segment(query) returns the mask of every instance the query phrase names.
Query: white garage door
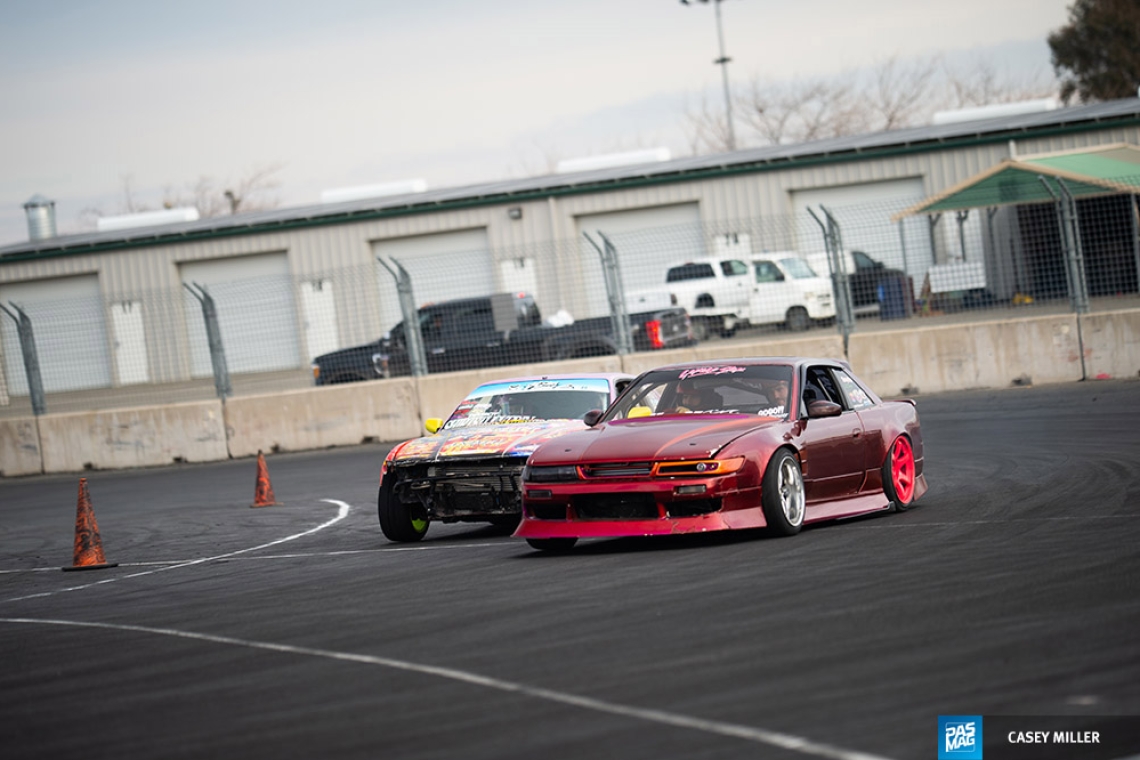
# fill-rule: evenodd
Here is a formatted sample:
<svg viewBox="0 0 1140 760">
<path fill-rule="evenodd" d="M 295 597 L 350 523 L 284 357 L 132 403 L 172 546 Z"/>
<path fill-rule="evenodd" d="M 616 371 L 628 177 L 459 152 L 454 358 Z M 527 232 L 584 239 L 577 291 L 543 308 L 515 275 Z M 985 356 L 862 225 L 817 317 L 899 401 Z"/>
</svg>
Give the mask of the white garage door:
<svg viewBox="0 0 1140 760">
<path fill-rule="evenodd" d="M 89 275 L 0 285 L 0 303 L 15 314 L 12 304 L 18 305 L 31 319 L 43 386 L 45 393 L 111 387 L 111 362 L 107 332 L 107 323 L 97 275 Z M 7 314 L 0 313 L 0 335 L 3 341 L 3 360 L 9 394 L 27 396 L 29 391 L 16 324 Z"/>
<path fill-rule="evenodd" d="M 485 227 L 465 230 L 378 241 L 373 244 L 373 254 L 389 262 L 398 261 L 410 275 L 417 307 L 429 303 L 460 298 L 485 296 L 497 292 L 491 252 Z M 395 280 L 383 266 L 377 265 L 382 329 L 386 331 L 402 320 Z"/>
<path fill-rule="evenodd" d="M 921 177 L 793 191 L 792 198 L 796 222 L 797 248 L 802 252 L 824 251 L 825 247 L 821 229 L 806 209 L 810 209 L 823 221 L 822 205 L 838 220 L 844 249 L 860 250 L 891 267 L 908 272 L 918 287 L 932 262 L 928 224 L 925 217 L 909 217 L 896 224 L 890 220 L 894 214 L 921 201 L 925 197 Z"/>
<path fill-rule="evenodd" d="M 224 259 L 180 263 L 179 268 L 181 281 L 187 284 L 196 283 L 205 287 L 215 303 L 228 368 L 231 373 L 247 373 L 291 369 L 301 366 L 298 326 L 292 280 L 286 254 L 282 252 Z M 184 311 L 190 344 L 192 372 L 193 377 L 209 377 L 213 372 L 202 309 L 199 301 L 183 288 Z"/>
<path fill-rule="evenodd" d="M 695 202 L 585 215 L 576 217 L 577 236 L 580 241 L 581 287 L 588 294 L 586 315 L 574 313 L 576 317 L 608 315 L 608 308 L 600 257 L 596 249 L 584 239 L 584 232 L 601 246 L 600 231 L 612 242 L 617 250 L 625 291 L 632 292 L 665 288 L 665 275 L 668 268 L 675 263 L 706 255 L 707 245 L 701 222 L 699 204 Z"/>
</svg>

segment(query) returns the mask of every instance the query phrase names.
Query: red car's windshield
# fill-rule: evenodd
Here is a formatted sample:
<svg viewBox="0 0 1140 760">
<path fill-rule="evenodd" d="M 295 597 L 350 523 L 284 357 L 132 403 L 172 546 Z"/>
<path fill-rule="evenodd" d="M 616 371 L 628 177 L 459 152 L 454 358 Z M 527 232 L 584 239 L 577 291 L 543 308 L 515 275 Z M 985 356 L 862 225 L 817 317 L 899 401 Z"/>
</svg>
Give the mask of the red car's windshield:
<svg viewBox="0 0 1140 760">
<path fill-rule="evenodd" d="M 640 379 L 604 416 L 606 421 L 665 415 L 698 413 L 715 414 L 744 414 L 783 418 L 790 413 L 789 395 L 793 369 L 788 365 L 746 365 L 716 364 L 705 367 L 697 366 L 651 372 Z"/>
</svg>

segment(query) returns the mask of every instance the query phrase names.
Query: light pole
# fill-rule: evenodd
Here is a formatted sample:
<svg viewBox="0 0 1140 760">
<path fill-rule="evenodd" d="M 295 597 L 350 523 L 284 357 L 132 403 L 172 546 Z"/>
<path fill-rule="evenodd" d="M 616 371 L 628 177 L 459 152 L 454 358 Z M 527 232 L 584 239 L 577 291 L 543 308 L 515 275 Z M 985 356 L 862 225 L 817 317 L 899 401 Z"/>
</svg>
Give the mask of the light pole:
<svg viewBox="0 0 1140 760">
<path fill-rule="evenodd" d="M 722 25 L 720 5 L 723 0 L 712 0 L 715 10 L 720 56 L 713 63 L 721 66 L 726 110 L 726 116 L 728 131 L 728 148 L 733 152 L 736 148 L 736 144 L 731 103 L 731 98 L 727 65 L 732 59 L 725 55 L 723 29 Z M 690 5 L 692 0 L 679 0 L 684 5 Z M 706 5 L 711 0 L 696 0 Z"/>
</svg>

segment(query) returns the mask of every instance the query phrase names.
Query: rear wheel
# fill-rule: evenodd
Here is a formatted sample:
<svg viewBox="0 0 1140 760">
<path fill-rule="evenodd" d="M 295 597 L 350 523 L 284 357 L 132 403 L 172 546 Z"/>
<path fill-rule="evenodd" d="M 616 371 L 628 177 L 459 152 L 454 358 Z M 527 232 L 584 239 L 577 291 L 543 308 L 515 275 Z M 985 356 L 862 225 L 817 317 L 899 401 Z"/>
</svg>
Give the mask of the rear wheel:
<svg viewBox="0 0 1140 760">
<path fill-rule="evenodd" d="M 786 325 L 788 330 L 794 332 L 806 331 L 811 325 L 811 320 L 807 311 L 802 307 L 797 306 L 790 308 L 786 315 Z"/>
<path fill-rule="evenodd" d="M 916 469 L 913 448 L 909 439 L 904 435 L 900 435 L 893 443 L 882 466 L 883 491 L 891 502 L 894 511 L 905 511 L 913 505 L 916 479 Z"/>
<path fill-rule="evenodd" d="M 798 460 L 788 449 L 781 449 L 772 456 L 765 472 L 761 490 L 762 507 L 767 523 L 775 535 L 788 536 L 798 533 L 803 525 L 805 514 L 805 497 L 803 479 Z"/>
<path fill-rule="evenodd" d="M 421 540 L 427 532 L 429 521 L 425 510 L 421 507 L 404 504 L 394 492 L 394 479 L 390 476 L 383 478 L 378 497 L 378 516 L 382 531 L 389 540 L 397 542 L 413 542 Z"/>
<path fill-rule="evenodd" d="M 571 550 L 577 541 L 577 538 L 529 538 L 525 540 L 531 547 L 537 550 L 547 552 L 565 552 Z"/>
</svg>

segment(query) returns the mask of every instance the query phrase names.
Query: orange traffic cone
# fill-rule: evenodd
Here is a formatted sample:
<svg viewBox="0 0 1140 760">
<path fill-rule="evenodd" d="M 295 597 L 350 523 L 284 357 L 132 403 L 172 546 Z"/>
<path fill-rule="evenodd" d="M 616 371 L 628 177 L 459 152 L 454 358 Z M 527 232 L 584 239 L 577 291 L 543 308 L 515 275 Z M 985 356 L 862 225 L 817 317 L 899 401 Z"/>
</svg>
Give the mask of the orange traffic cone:
<svg viewBox="0 0 1140 760">
<path fill-rule="evenodd" d="M 66 571 L 108 568 L 117 566 L 118 563 L 106 563 L 98 527 L 90 500 L 86 478 L 80 478 L 75 530 L 73 566 L 61 568 Z"/>
<path fill-rule="evenodd" d="M 276 500 L 270 481 L 265 460 L 261 451 L 259 449 L 257 461 L 257 469 L 255 493 L 255 499 L 251 507 L 281 506 Z"/>
</svg>

